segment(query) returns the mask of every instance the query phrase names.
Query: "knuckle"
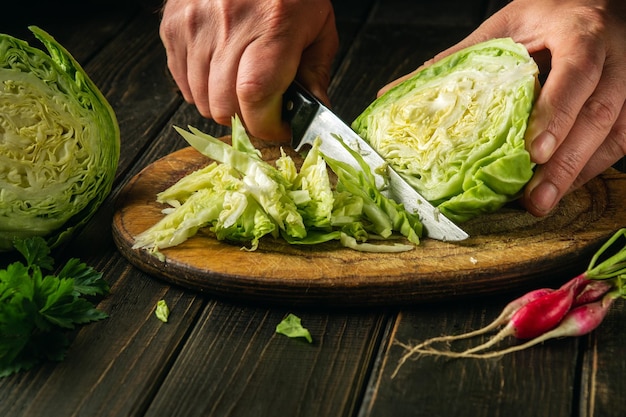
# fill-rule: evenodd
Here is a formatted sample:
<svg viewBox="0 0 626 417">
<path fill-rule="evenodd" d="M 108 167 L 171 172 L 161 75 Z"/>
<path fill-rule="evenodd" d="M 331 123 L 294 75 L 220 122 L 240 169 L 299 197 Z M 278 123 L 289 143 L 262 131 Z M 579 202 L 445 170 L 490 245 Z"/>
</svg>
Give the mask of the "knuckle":
<svg viewBox="0 0 626 417">
<path fill-rule="evenodd" d="M 549 173 L 547 173 L 560 191 L 565 192 L 569 186 L 575 179 L 581 171 L 584 162 L 580 154 L 575 153 L 559 158 L 554 158 L 550 160 L 550 164 Z"/>
<path fill-rule="evenodd" d="M 211 98 L 211 102 L 207 106 L 206 110 L 208 117 L 212 119 L 216 122 L 222 125 L 230 125 L 230 120 L 234 115 L 234 111 L 230 105 L 226 102 L 218 101 L 214 98 Z"/>
<path fill-rule="evenodd" d="M 585 104 L 583 111 L 590 124 L 600 131 L 608 132 L 613 125 L 618 115 L 618 110 L 615 105 L 606 101 L 605 99 L 592 95 Z"/>
<path fill-rule="evenodd" d="M 230 125 L 231 121 L 231 117 L 234 116 L 230 114 L 228 115 L 225 113 L 216 113 L 214 112 L 208 117 L 211 118 L 217 123 L 221 125 Z"/>
<path fill-rule="evenodd" d="M 254 106 L 265 102 L 271 98 L 273 89 L 268 87 L 267 83 L 261 83 L 259 79 L 242 77 L 237 81 L 236 90 L 237 96 L 241 102 L 252 105 Z"/>
<path fill-rule="evenodd" d="M 204 25 L 204 18 L 202 9 L 193 2 L 189 2 L 177 10 L 171 12 L 166 16 L 164 11 L 164 17 L 161 21 L 159 27 L 159 34 L 161 38 L 166 44 L 174 41 L 184 35 L 189 39 L 194 39 L 196 35 Z"/>
<path fill-rule="evenodd" d="M 546 127 L 547 131 L 552 133 L 556 137 L 564 137 L 565 133 L 560 132 L 568 132 L 571 127 L 574 123 L 576 119 L 577 110 L 573 106 L 572 100 L 561 100 L 557 102 L 549 102 L 548 105 L 551 109 L 555 110 L 551 112 L 551 116 Z"/>
</svg>

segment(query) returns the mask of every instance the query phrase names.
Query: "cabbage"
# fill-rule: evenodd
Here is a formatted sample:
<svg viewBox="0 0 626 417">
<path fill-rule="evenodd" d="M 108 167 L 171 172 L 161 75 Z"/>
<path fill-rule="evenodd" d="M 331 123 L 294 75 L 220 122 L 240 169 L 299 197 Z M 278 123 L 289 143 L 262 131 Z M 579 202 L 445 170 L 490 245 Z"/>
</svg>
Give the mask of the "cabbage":
<svg viewBox="0 0 626 417">
<path fill-rule="evenodd" d="M 456 221 L 465 221 L 480 214 L 496 210 L 507 202 L 519 197 L 520 192 L 532 175 L 533 165 L 525 148 L 524 137 L 528 119 L 536 94 L 538 67 L 524 47 L 508 38 L 487 41 L 457 52 L 421 70 L 377 99 L 356 118 L 352 125 L 353 129 L 373 146 L 412 186 L 439 209 L 441 213 Z"/>
<path fill-rule="evenodd" d="M 320 149 L 321 139 L 315 140 L 298 171 L 295 161 L 281 149 L 281 156 L 272 164 L 263 160 L 260 153 L 252 144 L 239 117 L 235 115 L 232 119 L 232 146 L 193 127 L 186 130 L 174 127 L 190 145 L 214 161 L 205 167 L 190 173 L 157 195 L 157 202 L 168 204 L 162 211 L 164 215 L 157 223 L 135 236 L 133 248 L 145 250 L 162 260 L 166 258 L 160 250 L 181 244 L 204 227 L 213 232 L 218 240 L 249 243 L 247 250 L 256 250 L 262 236 L 282 237 L 287 243 L 297 245 L 312 245 L 335 240 L 349 248 L 362 251 L 395 252 L 411 250 L 417 244 L 422 233 L 422 225 L 417 215 L 407 213 L 402 206 L 387 198 L 378 190 L 370 168 L 356 151 L 351 152 L 363 170 L 325 156 Z M 411 244 L 395 242 L 369 243 L 370 239 L 385 240 L 404 235 Z M 337 174 L 337 184 L 334 190 L 329 175 L 328 166 Z"/>
<path fill-rule="evenodd" d="M 58 246 L 88 221 L 110 191 L 119 160 L 120 134 L 114 111 L 101 93 L 68 51 L 43 30 L 33 26 L 31 30 L 47 49 L 49 55 L 23 41 L 7 35 L 0 35 L 0 250 L 11 250 L 13 240 L 34 236 L 44 236 L 51 247 Z"/>
</svg>

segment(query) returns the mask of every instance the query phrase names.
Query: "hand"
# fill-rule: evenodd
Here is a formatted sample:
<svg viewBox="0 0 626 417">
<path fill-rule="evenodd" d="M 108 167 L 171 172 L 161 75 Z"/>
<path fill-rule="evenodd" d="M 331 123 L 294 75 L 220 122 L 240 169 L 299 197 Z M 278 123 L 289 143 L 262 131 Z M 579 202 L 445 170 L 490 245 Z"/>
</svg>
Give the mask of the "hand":
<svg viewBox="0 0 626 417">
<path fill-rule="evenodd" d="M 510 37 L 526 47 L 547 77 L 533 109 L 526 135 L 527 148 L 533 161 L 539 164 L 533 177 L 526 186 L 523 201 L 528 211 L 537 216 L 547 215 L 566 193 L 582 185 L 611 166 L 626 154 L 626 3 L 622 0 L 515 0 L 488 19 L 476 30 L 458 44 L 436 56 L 432 63 L 462 48 L 493 38 Z"/>
<path fill-rule="evenodd" d="M 330 68 L 338 47 L 338 39 L 331 0 L 168 0 L 164 7 L 160 35 L 166 50 L 169 69 L 187 103 L 194 103 L 201 115 L 224 125 L 230 125 L 231 117 L 238 113 L 251 136 L 272 141 L 290 140 L 291 132 L 281 116 L 282 94 L 296 77 L 318 97 L 328 103 L 327 90 L 330 80 Z"/>
</svg>

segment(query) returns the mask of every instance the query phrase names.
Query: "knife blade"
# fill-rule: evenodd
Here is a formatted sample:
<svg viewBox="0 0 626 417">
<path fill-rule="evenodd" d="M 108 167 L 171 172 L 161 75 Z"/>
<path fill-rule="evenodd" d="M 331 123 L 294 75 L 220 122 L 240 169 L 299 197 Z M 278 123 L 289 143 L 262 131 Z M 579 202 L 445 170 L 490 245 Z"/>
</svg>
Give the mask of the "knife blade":
<svg viewBox="0 0 626 417">
<path fill-rule="evenodd" d="M 317 137 L 321 137 L 321 152 L 348 164 L 360 170 L 358 163 L 341 142 L 333 135 L 338 135 L 350 148 L 357 151 L 372 169 L 378 187 L 384 195 L 403 205 L 407 211 L 418 214 L 428 237 L 434 239 L 444 241 L 460 241 L 470 237 L 467 233 L 437 210 L 434 206 L 405 181 L 372 147 L 328 108 L 296 81 L 289 86 L 283 97 L 283 118 L 290 124 L 292 131 L 292 147 L 297 151 L 302 150 L 305 145 L 312 145 Z M 377 171 L 381 167 L 386 167 L 387 171 L 384 176 Z"/>
</svg>

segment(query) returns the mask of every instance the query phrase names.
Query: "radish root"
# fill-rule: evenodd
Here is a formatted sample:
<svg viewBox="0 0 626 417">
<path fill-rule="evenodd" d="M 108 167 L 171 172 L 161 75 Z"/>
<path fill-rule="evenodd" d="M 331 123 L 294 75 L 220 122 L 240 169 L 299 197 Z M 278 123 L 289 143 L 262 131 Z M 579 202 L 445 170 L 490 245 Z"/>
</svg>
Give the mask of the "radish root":
<svg viewBox="0 0 626 417">
<path fill-rule="evenodd" d="M 574 336 L 580 336 L 588 333 L 595 329 L 603 320 L 614 300 L 621 295 L 617 293 L 605 293 L 601 299 L 588 304 L 579 306 L 571 310 L 558 326 L 546 332 L 523 343 L 502 349 L 478 353 L 496 344 L 514 333 L 512 328 L 508 325 L 501 330 L 486 342 L 471 348 L 459 352 L 448 350 L 438 350 L 430 346 L 436 342 L 447 342 L 483 334 L 502 323 L 502 315 L 492 323 L 478 330 L 458 335 L 435 337 L 413 346 L 398 342 L 406 351 L 399 361 L 391 376 L 393 379 L 397 374 L 400 368 L 409 358 L 415 355 L 433 355 L 454 358 L 494 359 L 515 352 L 523 350 L 552 339 Z"/>
<path fill-rule="evenodd" d="M 396 341 L 406 352 L 401 357 L 391 377 L 394 378 L 403 364 L 414 355 L 433 355 L 454 358 L 466 358 L 489 359 L 526 349 L 550 339 L 581 336 L 592 331 L 602 322 L 614 300 L 618 298 L 626 298 L 626 245 L 604 260 L 599 261 L 605 251 L 617 244 L 618 240 L 626 238 L 626 227 L 617 231 L 593 256 L 585 272 L 573 278 L 557 290 L 547 289 L 534 290 L 510 302 L 494 321 L 480 329 L 457 335 L 446 335 L 431 338 L 413 346 Z M 496 330 L 499 326 L 503 328 L 487 341 L 464 351 L 438 350 L 431 346 L 436 343 L 450 343 L 457 340 L 475 337 Z M 509 336 L 527 340 L 522 343 L 498 350 L 487 350 Z"/>
</svg>

